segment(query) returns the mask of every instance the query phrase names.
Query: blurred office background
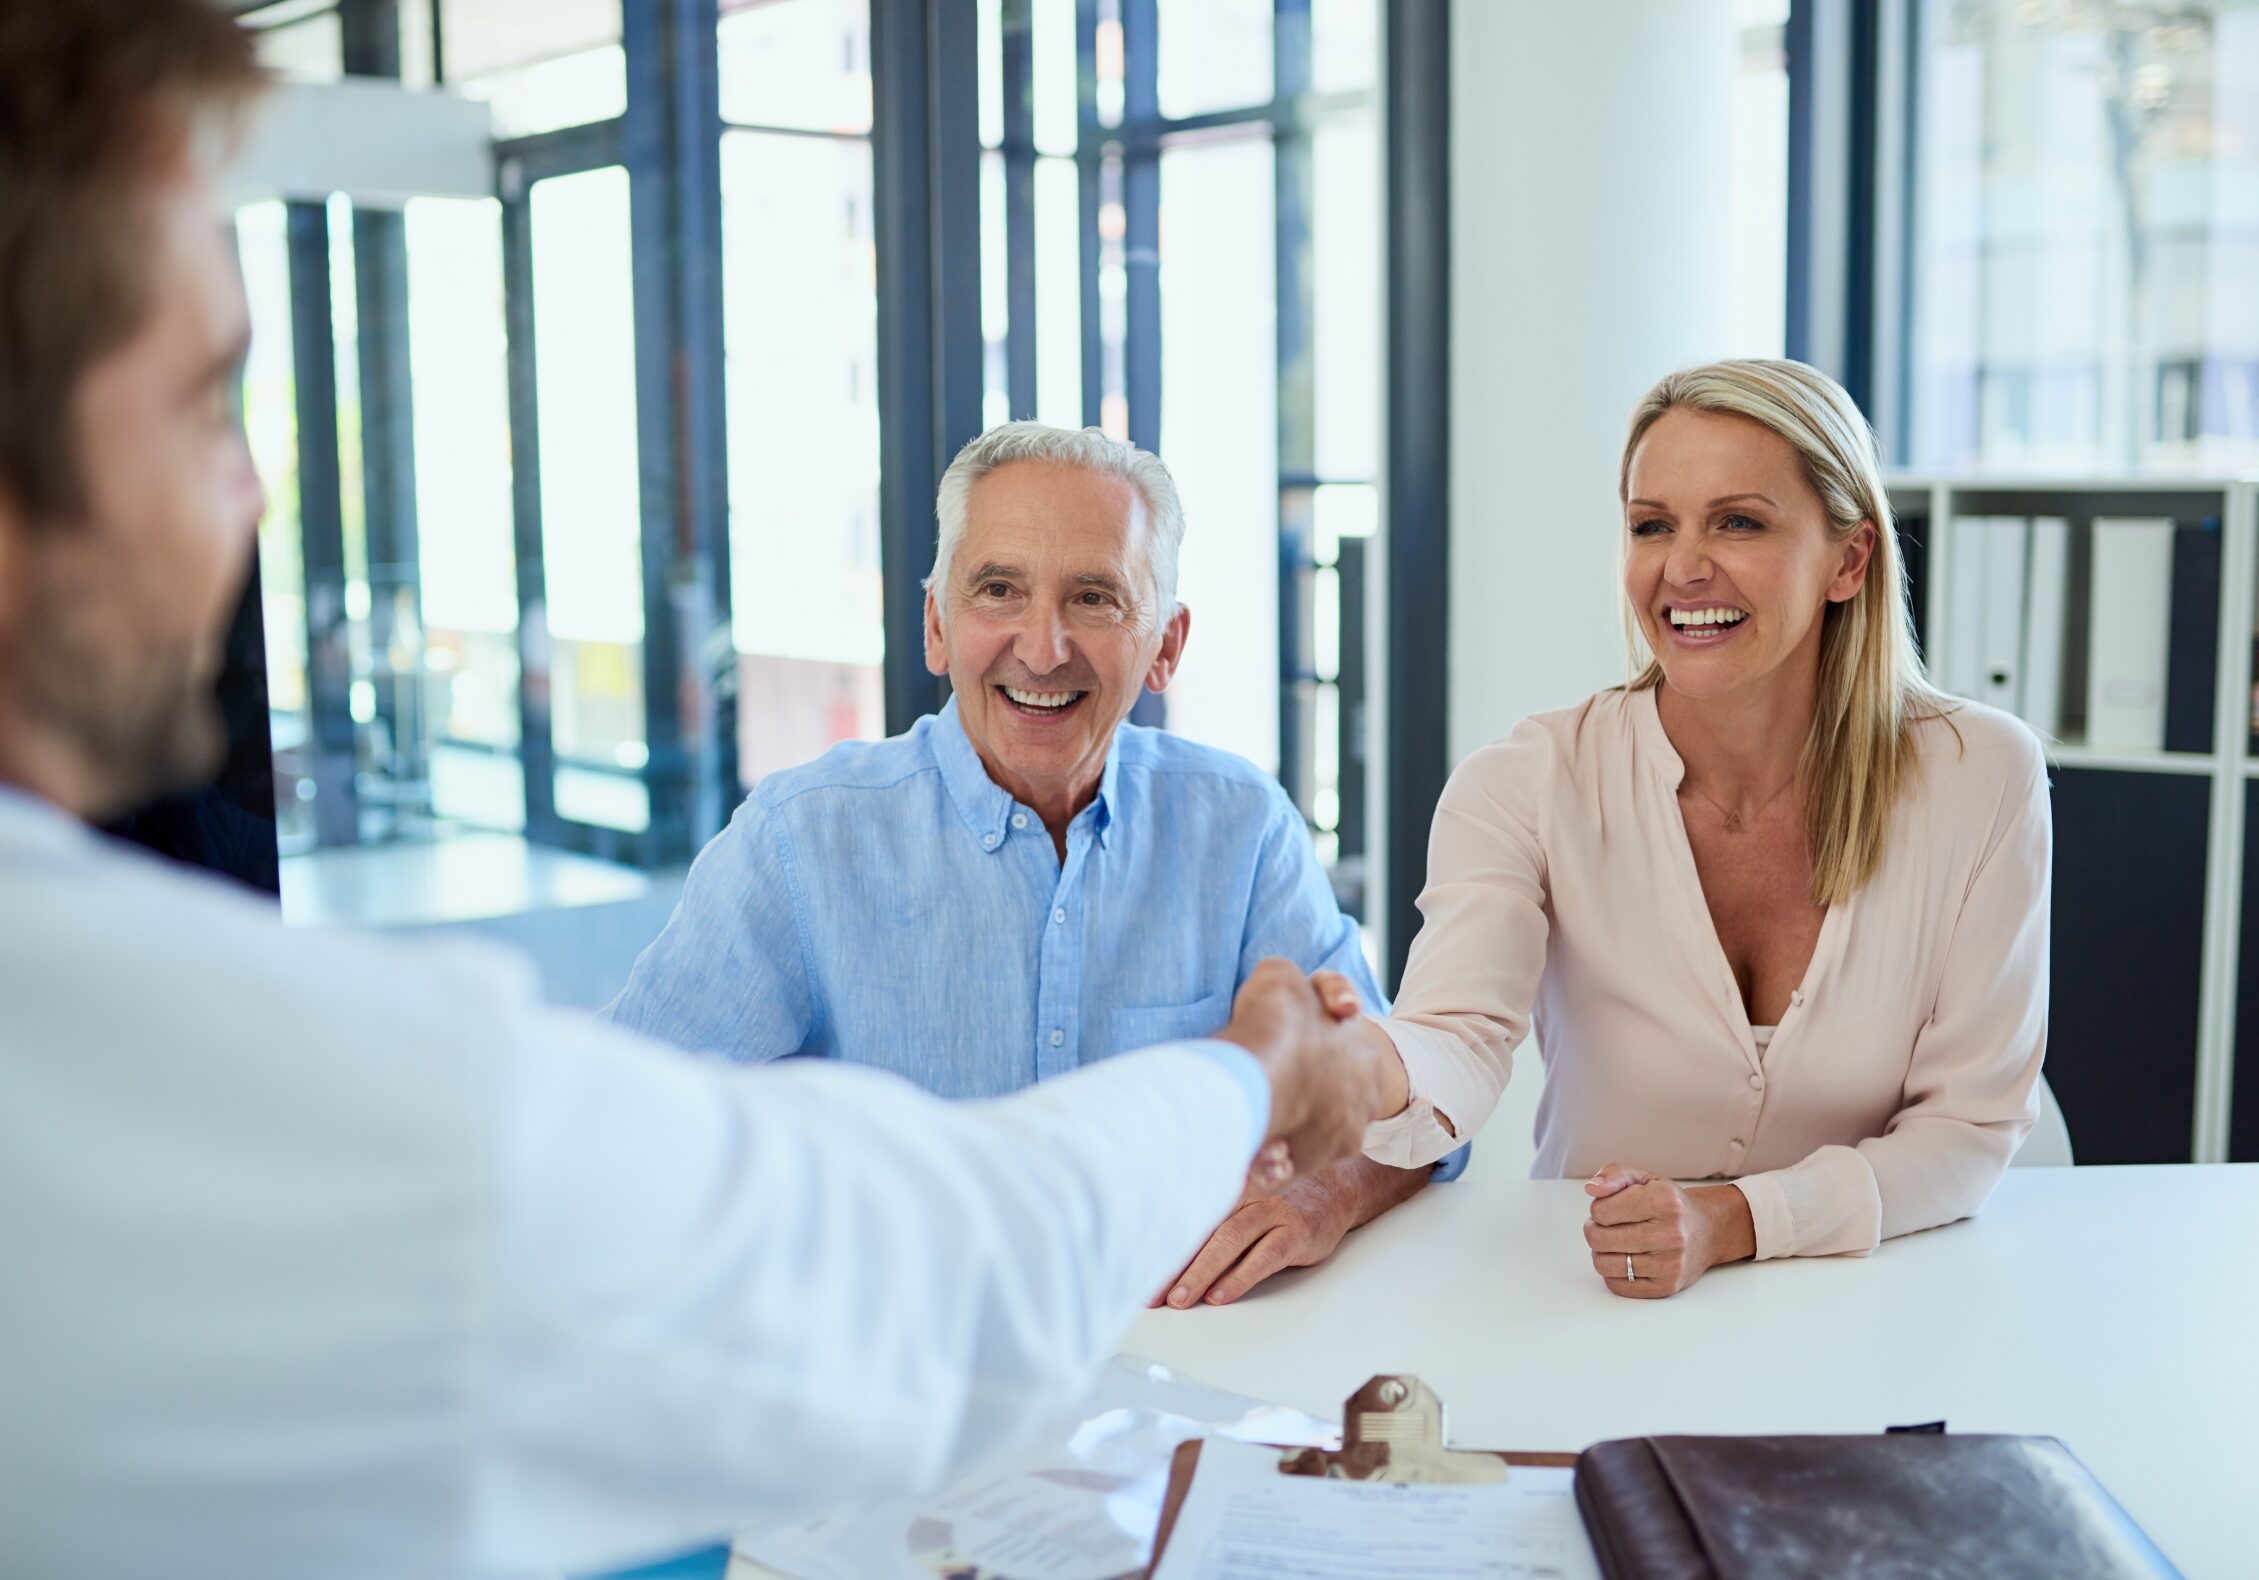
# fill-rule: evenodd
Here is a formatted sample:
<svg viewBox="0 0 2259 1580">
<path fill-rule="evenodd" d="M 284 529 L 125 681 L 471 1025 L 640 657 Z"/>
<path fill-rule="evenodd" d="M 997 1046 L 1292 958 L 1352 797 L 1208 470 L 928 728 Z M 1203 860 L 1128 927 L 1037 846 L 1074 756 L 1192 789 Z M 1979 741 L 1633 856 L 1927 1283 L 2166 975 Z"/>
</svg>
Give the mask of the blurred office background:
<svg viewBox="0 0 2259 1580">
<path fill-rule="evenodd" d="M 684 865 L 761 775 L 938 707 L 917 634 L 937 476 L 964 439 L 1007 417 L 1100 427 L 1163 455 L 1188 506 L 1182 592 L 1195 620 L 1181 679 L 1139 715 L 1276 771 L 1391 982 L 1415 931 L 1429 811 L 1453 762 L 1518 719 L 1624 678 L 1614 582 L 1616 456 L 1629 405 L 1664 370 L 1715 355 L 1797 355 L 1841 377 L 1870 412 L 1899 481 L 1926 641 L 1942 670 L 1985 522 L 2019 522 L 2018 618 L 2057 597 L 2045 730 L 2061 744 L 2054 1079 L 2087 1160 L 2259 1156 L 2259 957 L 2244 942 L 2252 677 L 2259 455 L 2259 0 L 494 0 L 282 0 L 232 6 L 288 87 L 243 158 L 235 230 L 256 331 L 243 416 L 273 499 L 257 564 L 280 901 L 293 924 L 473 928 L 532 948 L 557 997 L 601 1003 L 666 915 Z M 2105 740 L 2085 708 L 2098 518 L 2172 522 L 2166 591 L 2178 734 Z M 2047 595 L 2042 540 L 2065 522 L 2064 585 Z"/>
</svg>

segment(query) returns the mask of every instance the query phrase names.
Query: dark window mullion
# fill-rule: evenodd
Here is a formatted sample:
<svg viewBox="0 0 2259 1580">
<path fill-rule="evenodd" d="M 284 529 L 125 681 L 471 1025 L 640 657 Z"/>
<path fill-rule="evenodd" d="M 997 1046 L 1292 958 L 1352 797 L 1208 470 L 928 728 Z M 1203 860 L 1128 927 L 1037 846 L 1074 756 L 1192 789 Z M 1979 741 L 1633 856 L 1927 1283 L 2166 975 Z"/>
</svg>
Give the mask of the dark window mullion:
<svg viewBox="0 0 2259 1580">
<path fill-rule="evenodd" d="M 371 608 L 370 650 L 384 656 L 394 651 L 402 606 L 420 613 L 420 567 L 409 333 L 408 261 L 404 213 L 356 206 L 352 216 L 364 521 Z M 411 671 L 378 687 L 374 703 L 390 755 L 383 776 L 395 793 L 391 815 L 430 812 L 420 652 Z M 397 80 L 401 72 L 397 0 L 345 0 L 340 7 L 342 66 L 353 75 Z"/>
<path fill-rule="evenodd" d="M 870 134 L 866 132 L 777 124 L 758 121 L 725 120 L 718 123 L 722 131 L 740 131 L 760 133 L 764 135 L 840 144 L 868 143 Z"/>
<path fill-rule="evenodd" d="M 1157 147 L 1122 156 L 1125 282 L 1124 393 L 1128 409 L 1128 435 L 1132 443 L 1158 453 L 1160 446 L 1162 393 L 1159 251 L 1160 155 Z M 1157 0 L 1121 0 L 1124 58 L 1124 123 L 1130 125 L 1158 119 L 1158 41 Z"/>
<path fill-rule="evenodd" d="M 493 145 L 497 168 L 513 171 L 511 180 L 522 188 L 550 178 L 624 163 L 622 144 L 625 117 L 616 118 L 500 141 Z"/>
<path fill-rule="evenodd" d="M 1281 95 L 1267 102 L 1176 118 L 1162 117 L 1156 113 L 1142 118 L 1125 118 L 1122 123 L 1104 134 L 1118 153 L 1154 152 L 1172 143 L 1275 131 L 1310 130 L 1324 117 L 1371 107 L 1372 95 L 1359 89 L 1321 94 L 1309 91 Z"/>
<path fill-rule="evenodd" d="M 514 531 L 518 608 L 520 756 L 523 773 L 526 836 L 536 845 L 559 846 L 570 844 L 565 825 L 555 810 L 554 783 L 555 762 L 550 701 L 552 646 L 548 631 L 541 499 L 530 188 L 520 182 L 515 165 L 503 164 L 502 240 Z"/>
<path fill-rule="evenodd" d="M 1387 789 L 1385 930 L 1388 991 L 1396 991 L 1421 917 L 1416 902 L 1425 880 L 1429 829 L 1450 767 L 1448 731 L 1448 482 L 1450 467 L 1449 0 L 1390 0 L 1383 13 L 1385 218 L 1386 404 L 1386 557 Z"/>
<path fill-rule="evenodd" d="M 1101 262 L 1100 214 L 1103 204 L 1103 140 L 1096 99 L 1097 70 L 1096 37 L 1099 18 L 1099 0 L 1077 0 L 1078 164 L 1079 288 L 1083 424 L 1092 428 L 1102 423 L 1104 394 L 1104 346 L 1100 284 Z"/>
<path fill-rule="evenodd" d="M 370 649 L 381 656 L 394 650 L 401 606 L 420 612 L 420 561 L 409 339 L 406 231 L 403 213 L 356 208 L 353 218 L 364 522 L 370 599 Z M 422 749 L 420 674 L 412 673 L 378 689 L 375 711 L 387 734 L 391 760 L 384 775 L 399 789 L 416 788 L 428 812 L 428 768 Z"/>
<path fill-rule="evenodd" d="M 1015 419 L 1033 418 L 1037 401 L 1036 263 L 1034 194 L 1036 159 L 1033 110 L 1032 0 L 1001 0 L 1002 157 L 1004 174 L 1007 321 L 1005 350 L 1008 417 Z"/>
<path fill-rule="evenodd" d="M 1338 777 L 1339 812 L 1337 820 L 1339 888 L 1352 887 L 1358 916 L 1369 916 L 1374 897 L 1369 892 L 1363 861 L 1368 844 L 1367 828 L 1369 755 L 1366 722 L 1370 681 L 1366 639 L 1368 583 L 1367 539 L 1346 537 L 1340 541 L 1337 565 L 1340 613 L 1339 667 L 1337 684 L 1340 745 Z M 1350 872 L 1357 874 L 1354 885 L 1345 881 Z"/>
<path fill-rule="evenodd" d="M 1277 377 L 1277 467 L 1280 475 L 1278 532 L 1280 685 L 1278 711 L 1280 780 L 1307 819 L 1315 797 L 1315 756 L 1311 734 L 1315 712 L 1315 677 L 1311 639 L 1314 585 L 1312 547 L 1314 492 L 1307 486 L 1288 486 L 1287 477 L 1316 474 L 1315 441 L 1311 216 L 1314 199 L 1313 157 L 1306 127 L 1279 128 L 1274 136 L 1274 240 Z M 1273 34 L 1275 98 L 1292 104 L 1308 91 L 1310 72 L 1310 0 L 1275 0 Z"/>
<path fill-rule="evenodd" d="M 676 30 L 690 26 L 699 0 L 655 0 L 622 9 L 628 98 L 621 145 L 630 181 L 631 288 L 640 487 L 639 500 L 643 625 L 641 679 L 646 758 L 641 775 L 649 798 L 645 834 L 621 840 L 645 864 L 686 858 L 699 844 L 696 809 L 703 777 L 697 764 L 706 721 L 683 707 L 685 634 L 676 592 L 679 580 L 694 613 L 701 590 L 710 597 L 698 559 L 700 536 L 686 432 L 677 401 L 677 379 L 693 353 L 685 339 L 691 186 L 698 153 L 689 146 L 672 110 L 685 87 Z M 709 45 L 716 23 L 709 13 L 705 35 Z"/>
<path fill-rule="evenodd" d="M 309 775 L 314 783 L 315 842 L 324 847 L 359 843 L 356 730 L 351 713 L 351 664 L 348 617 L 345 606 L 346 573 L 328 206 L 319 202 L 291 201 L 286 208 L 299 473 L 299 511 L 305 607 Z"/>
</svg>

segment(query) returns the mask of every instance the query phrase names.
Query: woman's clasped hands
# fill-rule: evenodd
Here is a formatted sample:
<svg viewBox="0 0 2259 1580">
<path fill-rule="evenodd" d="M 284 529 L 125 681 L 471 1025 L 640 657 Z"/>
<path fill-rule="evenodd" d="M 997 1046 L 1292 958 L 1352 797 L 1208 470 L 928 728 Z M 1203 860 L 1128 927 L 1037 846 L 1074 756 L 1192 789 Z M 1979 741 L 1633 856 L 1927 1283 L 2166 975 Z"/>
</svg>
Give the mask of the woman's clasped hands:
<svg viewBox="0 0 2259 1580">
<path fill-rule="evenodd" d="M 1592 1200 L 1584 1230 L 1594 1268 L 1612 1292 L 1628 1298 L 1663 1299 L 1691 1286 L 1712 1266 L 1755 1257 L 1755 1227 L 1745 1195 L 1732 1185 L 1687 1187 L 1628 1164 L 1607 1163 L 1584 1186 Z"/>
</svg>

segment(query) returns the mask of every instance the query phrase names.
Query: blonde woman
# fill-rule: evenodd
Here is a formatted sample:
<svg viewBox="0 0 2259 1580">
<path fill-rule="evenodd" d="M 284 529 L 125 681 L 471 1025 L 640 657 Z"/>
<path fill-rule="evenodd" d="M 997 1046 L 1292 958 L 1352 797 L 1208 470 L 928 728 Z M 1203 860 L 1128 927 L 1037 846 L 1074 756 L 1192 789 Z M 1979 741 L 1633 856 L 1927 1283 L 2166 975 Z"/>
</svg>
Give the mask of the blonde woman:
<svg viewBox="0 0 2259 1580">
<path fill-rule="evenodd" d="M 1882 1239 L 1964 1218 L 1982 1204 L 2032 1122 L 2046 1029 L 2050 823 L 2041 750 L 2019 721 L 1933 690 L 1916 656 L 1894 529 L 1869 426 L 1840 386 L 1797 362 L 1736 360 L 1671 374 L 1637 406 L 1622 459 L 1623 581 L 1638 677 L 1567 710 L 1533 717 L 1459 766 L 1438 805 L 1419 933 L 1392 1017 L 1371 1022 L 1401 1056 L 1368 1156 L 1408 1167 L 1449 1152 L 1491 1115 L 1516 1046 L 1534 1026 L 1545 1065 L 1536 1174 L 1589 1178 L 1592 1267 L 1618 1295 L 1664 1298 L 1725 1261 L 1870 1252 Z"/>
</svg>

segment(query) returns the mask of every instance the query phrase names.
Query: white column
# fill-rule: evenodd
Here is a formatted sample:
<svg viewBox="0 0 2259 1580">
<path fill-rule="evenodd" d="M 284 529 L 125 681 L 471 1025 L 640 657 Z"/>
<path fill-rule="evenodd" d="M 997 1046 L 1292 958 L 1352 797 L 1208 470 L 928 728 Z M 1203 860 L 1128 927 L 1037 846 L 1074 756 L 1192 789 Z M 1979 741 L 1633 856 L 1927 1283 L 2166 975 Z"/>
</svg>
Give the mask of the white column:
<svg viewBox="0 0 2259 1580">
<path fill-rule="evenodd" d="M 1731 138 L 1738 41 L 1731 0 L 1456 0 L 1452 12 L 1452 426 L 1449 736 L 1454 759 L 1505 733 L 1523 715 L 1569 705 L 1626 677 L 1616 568 L 1618 461 L 1629 409 L 1670 368 L 1732 354 Z"/>
</svg>

